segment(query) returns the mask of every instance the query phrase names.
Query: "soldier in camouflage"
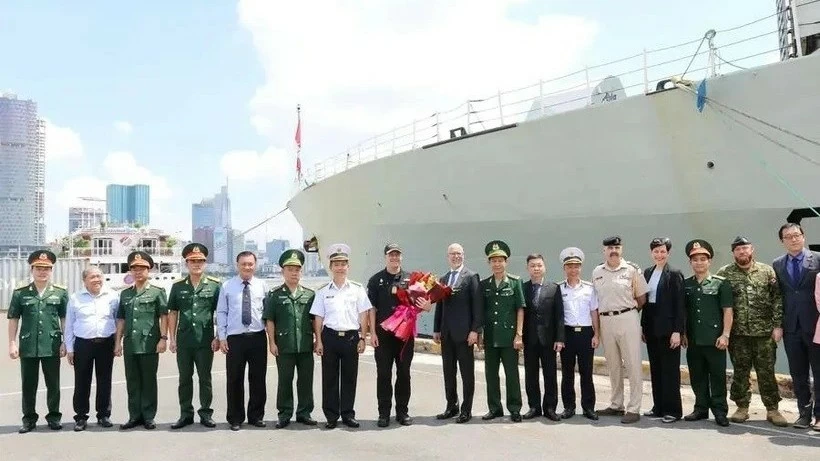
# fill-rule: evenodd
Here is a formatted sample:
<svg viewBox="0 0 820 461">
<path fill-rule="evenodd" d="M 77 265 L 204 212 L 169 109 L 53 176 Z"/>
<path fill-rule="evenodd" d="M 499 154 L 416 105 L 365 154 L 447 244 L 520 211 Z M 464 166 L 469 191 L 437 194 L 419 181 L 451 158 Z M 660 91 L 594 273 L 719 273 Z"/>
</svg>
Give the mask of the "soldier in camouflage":
<svg viewBox="0 0 820 461">
<path fill-rule="evenodd" d="M 778 427 L 785 427 L 788 423 L 777 408 L 780 398 L 774 372 L 776 356 L 776 343 L 781 340 L 783 314 L 781 293 L 772 267 L 754 260 L 754 248 L 747 238 L 738 236 L 732 243 L 731 247 L 735 262 L 721 268 L 716 275 L 726 278 L 732 287 L 734 301 L 734 319 L 729 346 L 729 354 L 734 367 L 734 373 L 730 390 L 730 397 L 737 405 L 737 410 L 729 419 L 734 422 L 741 423 L 749 419 L 748 410 L 751 396 L 750 385 L 750 372 L 753 367 L 757 376 L 761 398 L 767 410 L 767 420 Z"/>
</svg>

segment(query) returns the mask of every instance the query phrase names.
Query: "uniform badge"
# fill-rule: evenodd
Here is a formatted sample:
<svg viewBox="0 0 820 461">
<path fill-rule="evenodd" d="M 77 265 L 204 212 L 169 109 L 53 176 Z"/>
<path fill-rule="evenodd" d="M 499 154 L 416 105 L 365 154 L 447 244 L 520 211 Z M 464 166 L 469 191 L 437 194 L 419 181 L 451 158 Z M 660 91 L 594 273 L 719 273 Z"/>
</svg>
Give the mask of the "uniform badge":
<svg viewBox="0 0 820 461">
<path fill-rule="evenodd" d="M 142 260 L 142 258 L 140 254 L 138 253 L 134 255 L 134 260 Z"/>
<path fill-rule="evenodd" d="M 692 246 L 693 249 L 697 249 L 701 248 L 701 246 L 699 242 L 695 241 Z"/>
<path fill-rule="evenodd" d="M 41 261 L 46 260 L 48 260 L 48 256 L 45 252 L 41 252 L 43 253 L 40 253 L 39 258 Z"/>
<path fill-rule="evenodd" d="M 199 246 L 194 246 L 192 250 L 192 253 L 199 254 L 201 254 L 201 251 Z"/>
<path fill-rule="evenodd" d="M 495 251 L 500 249 L 499 245 L 496 243 L 494 243 L 492 247 L 492 250 Z"/>
<path fill-rule="evenodd" d="M 394 294 L 398 293 L 397 292 L 397 287 L 395 286 L 394 285 L 391 289 L 391 293 Z"/>
</svg>

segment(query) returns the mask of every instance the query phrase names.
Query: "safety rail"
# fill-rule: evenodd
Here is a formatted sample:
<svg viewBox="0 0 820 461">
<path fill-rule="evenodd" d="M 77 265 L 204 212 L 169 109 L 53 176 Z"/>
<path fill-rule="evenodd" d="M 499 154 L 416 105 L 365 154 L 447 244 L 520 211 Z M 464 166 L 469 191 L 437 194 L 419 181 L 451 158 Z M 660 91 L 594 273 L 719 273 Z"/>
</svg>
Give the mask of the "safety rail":
<svg viewBox="0 0 820 461">
<path fill-rule="evenodd" d="M 72 257 L 84 258 L 85 257 L 121 257 L 124 263 L 129 253 L 133 251 L 142 251 L 152 256 L 169 257 L 181 257 L 182 248 L 178 246 L 170 247 L 157 247 L 150 246 L 146 247 L 132 247 L 125 249 L 120 249 L 100 247 L 95 248 L 89 247 L 82 248 L 78 247 L 71 248 L 69 252 Z"/>
<path fill-rule="evenodd" d="M 468 100 L 449 110 L 437 112 L 363 141 L 339 154 L 319 162 L 304 172 L 301 189 L 353 167 L 378 159 L 408 151 L 456 136 L 450 130 L 464 135 L 590 106 L 594 89 L 606 78 L 617 77 L 622 87 L 605 91 L 623 90 L 627 97 L 656 91 L 655 84 L 675 76 L 696 79 L 718 75 L 724 66 L 734 69 L 742 69 L 778 60 L 782 49 L 777 40 L 778 29 L 773 29 L 778 13 L 735 27 L 718 31 L 710 30 L 701 38 L 653 50 L 648 50 L 609 62 L 587 67 L 567 74 L 539 81 L 530 85 L 496 93 L 484 98 Z M 717 47 L 716 40 L 726 41 Z M 773 24 L 764 23 L 769 18 Z"/>
</svg>

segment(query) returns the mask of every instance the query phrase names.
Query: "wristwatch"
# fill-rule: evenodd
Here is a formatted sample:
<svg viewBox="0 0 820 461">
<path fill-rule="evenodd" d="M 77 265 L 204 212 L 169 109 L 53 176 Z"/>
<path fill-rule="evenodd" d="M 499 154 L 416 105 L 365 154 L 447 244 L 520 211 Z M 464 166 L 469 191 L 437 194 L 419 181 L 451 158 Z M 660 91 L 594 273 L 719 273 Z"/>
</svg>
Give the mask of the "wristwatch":
<svg viewBox="0 0 820 461">
<path fill-rule="evenodd" d="M 730 337 L 730 335 L 725 333 L 721 335 L 721 337 L 725 337 L 728 340 Z"/>
<path fill-rule="evenodd" d="M 366 341 L 364 337 L 360 337 L 359 340 L 360 341 Z"/>
<path fill-rule="evenodd" d="M 169 338 L 165 335 L 161 335 L 160 337 L 161 338 L 159 339 L 166 340 Z"/>
</svg>

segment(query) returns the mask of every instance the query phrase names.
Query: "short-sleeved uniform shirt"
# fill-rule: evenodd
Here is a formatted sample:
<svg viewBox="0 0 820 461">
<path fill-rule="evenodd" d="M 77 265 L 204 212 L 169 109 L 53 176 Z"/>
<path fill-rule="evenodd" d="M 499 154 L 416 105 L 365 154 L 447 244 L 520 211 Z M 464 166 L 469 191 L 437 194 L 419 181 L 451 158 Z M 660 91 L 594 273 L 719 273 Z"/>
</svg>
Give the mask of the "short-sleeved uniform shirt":
<svg viewBox="0 0 820 461">
<path fill-rule="evenodd" d="M 323 326 L 338 331 L 345 331 L 358 330 L 360 326 L 359 314 L 366 312 L 372 307 L 365 289 L 361 284 L 347 279 L 339 288 L 332 281 L 319 289 L 316 294 L 309 313 L 323 318 Z"/>
<path fill-rule="evenodd" d="M 595 267 L 592 272 L 593 284 L 598 298 L 599 312 L 603 313 L 621 310 L 637 306 L 636 298 L 648 293 L 649 287 L 639 266 L 622 259 L 620 264 L 615 269 L 611 268 L 604 263 Z"/>
</svg>

